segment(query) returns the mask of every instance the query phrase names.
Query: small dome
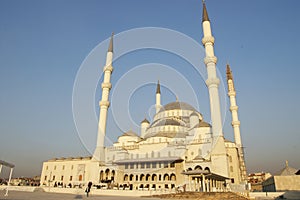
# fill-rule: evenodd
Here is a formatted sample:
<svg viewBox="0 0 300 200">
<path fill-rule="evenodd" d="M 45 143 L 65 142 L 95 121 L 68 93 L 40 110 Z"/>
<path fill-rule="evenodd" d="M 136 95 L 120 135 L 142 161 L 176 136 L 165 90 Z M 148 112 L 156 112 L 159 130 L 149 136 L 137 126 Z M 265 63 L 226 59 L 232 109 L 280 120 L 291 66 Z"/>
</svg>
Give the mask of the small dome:
<svg viewBox="0 0 300 200">
<path fill-rule="evenodd" d="M 125 136 L 138 137 L 138 135 L 134 132 L 131 130 L 128 131 L 124 133 L 122 134 L 124 135 L 120 135 L 122 136 L 120 137 Z"/>
<path fill-rule="evenodd" d="M 200 123 L 199 121 L 198 127 L 211 127 L 211 125 L 209 123 L 202 121 Z"/>
<path fill-rule="evenodd" d="M 190 114 L 190 118 L 192 116 L 197 116 L 199 115 L 195 112 L 193 112 Z"/>
<path fill-rule="evenodd" d="M 167 104 L 161 108 L 159 112 L 161 112 L 167 110 L 187 110 L 196 111 L 196 109 L 190 105 L 184 102 L 172 102 L 168 104 Z"/>
</svg>

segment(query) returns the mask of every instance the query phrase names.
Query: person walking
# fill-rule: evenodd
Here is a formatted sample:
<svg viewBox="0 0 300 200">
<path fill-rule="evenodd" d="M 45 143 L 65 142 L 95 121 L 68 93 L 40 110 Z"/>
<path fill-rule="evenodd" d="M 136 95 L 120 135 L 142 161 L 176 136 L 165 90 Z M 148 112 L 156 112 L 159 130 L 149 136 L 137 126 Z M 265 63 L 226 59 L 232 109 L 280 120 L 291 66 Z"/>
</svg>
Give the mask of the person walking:
<svg viewBox="0 0 300 200">
<path fill-rule="evenodd" d="M 85 191 L 87 196 L 88 197 L 89 197 L 90 189 L 91 191 L 92 182 L 89 182 L 87 187 Z"/>
</svg>

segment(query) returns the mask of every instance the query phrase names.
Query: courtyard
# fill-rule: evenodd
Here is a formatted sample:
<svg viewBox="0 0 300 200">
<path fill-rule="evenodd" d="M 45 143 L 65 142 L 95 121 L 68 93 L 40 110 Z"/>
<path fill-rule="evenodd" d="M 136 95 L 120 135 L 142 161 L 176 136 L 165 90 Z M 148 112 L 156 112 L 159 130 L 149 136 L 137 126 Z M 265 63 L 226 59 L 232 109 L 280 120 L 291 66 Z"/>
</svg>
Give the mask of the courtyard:
<svg viewBox="0 0 300 200">
<path fill-rule="evenodd" d="M 87 198 L 86 195 L 78 194 L 72 194 L 54 193 L 40 192 L 42 191 L 34 192 L 29 192 L 13 191 L 9 191 L 9 195 L 8 196 L 4 196 L 5 192 L 5 190 L 0 190 L 0 200 L 51 200 L 55 200 L 59 199 L 68 200 L 80 199 L 99 200 L 137 200 L 141 199 L 146 200 L 158 200 L 159 198 L 136 197 L 132 197 L 110 196 L 101 196 L 99 195 L 95 196 L 91 195 Z"/>
</svg>

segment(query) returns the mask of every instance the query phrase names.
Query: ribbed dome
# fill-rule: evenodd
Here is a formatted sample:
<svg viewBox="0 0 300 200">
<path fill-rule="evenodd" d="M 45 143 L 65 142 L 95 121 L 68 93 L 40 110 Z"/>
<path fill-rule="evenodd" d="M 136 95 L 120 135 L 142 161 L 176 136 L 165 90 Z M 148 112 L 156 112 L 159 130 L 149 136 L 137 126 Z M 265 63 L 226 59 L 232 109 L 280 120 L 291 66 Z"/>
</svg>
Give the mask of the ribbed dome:
<svg viewBox="0 0 300 200">
<path fill-rule="evenodd" d="M 168 104 L 167 104 L 160 109 L 160 112 L 167 110 L 178 110 L 176 109 L 183 110 L 187 110 L 196 111 L 196 109 L 190 105 L 184 102 L 172 102 Z"/>
</svg>

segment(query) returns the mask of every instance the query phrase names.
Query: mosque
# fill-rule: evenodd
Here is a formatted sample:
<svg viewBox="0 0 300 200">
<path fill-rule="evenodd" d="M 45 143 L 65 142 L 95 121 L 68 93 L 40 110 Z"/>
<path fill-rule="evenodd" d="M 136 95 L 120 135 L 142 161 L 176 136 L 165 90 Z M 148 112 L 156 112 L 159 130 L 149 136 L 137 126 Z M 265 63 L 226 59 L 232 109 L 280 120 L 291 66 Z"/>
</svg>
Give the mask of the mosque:
<svg viewBox="0 0 300 200">
<path fill-rule="evenodd" d="M 94 154 L 89 157 L 59 158 L 49 160 L 43 163 L 41 182 L 41 186 L 52 186 L 73 187 L 86 185 L 90 180 L 96 186 L 106 184 L 110 187 L 122 187 L 132 190 L 142 190 L 173 189 L 183 186 L 189 191 L 223 191 L 235 185 L 246 185 L 247 177 L 240 131 L 240 122 L 238 118 L 238 107 L 236 103 L 236 94 L 232 72 L 227 64 L 227 76 L 228 92 L 234 137 L 234 141 L 230 141 L 224 138 L 221 118 L 219 94 L 219 79 L 216 72 L 217 59 L 214 53 L 214 39 L 205 3 L 203 3 L 203 14 L 202 18 L 203 36 L 202 42 L 205 49 L 206 56 L 204 60 L 207 70 L 207 77 L 206 84 L 208 89 L 210 101 L 211 123 L 205 122 L 201 113 L 188 103 L 176 101 L 161 106 L 161 94 L 160 85 L 158 81 L 155 95 L 156 103 L 156 114 L 151 122 L 146 119 L 141 121 L 139 134 L 132 131 L 124 132 L 113 145 L 105 147 L 104 143 L 105 135 L 110 133 L 106 129 L 107 114 L 110 103 L 109 94 L 112 87 L 110 80 L 113 70 L 112 62 L 113 58 L 113 35 L 111 38 L 104 68 L 104 77 L 102 85 L 102 97 L 99 103 L 100 111 L 97 140 L 97 144 Z"/>
</svg>

